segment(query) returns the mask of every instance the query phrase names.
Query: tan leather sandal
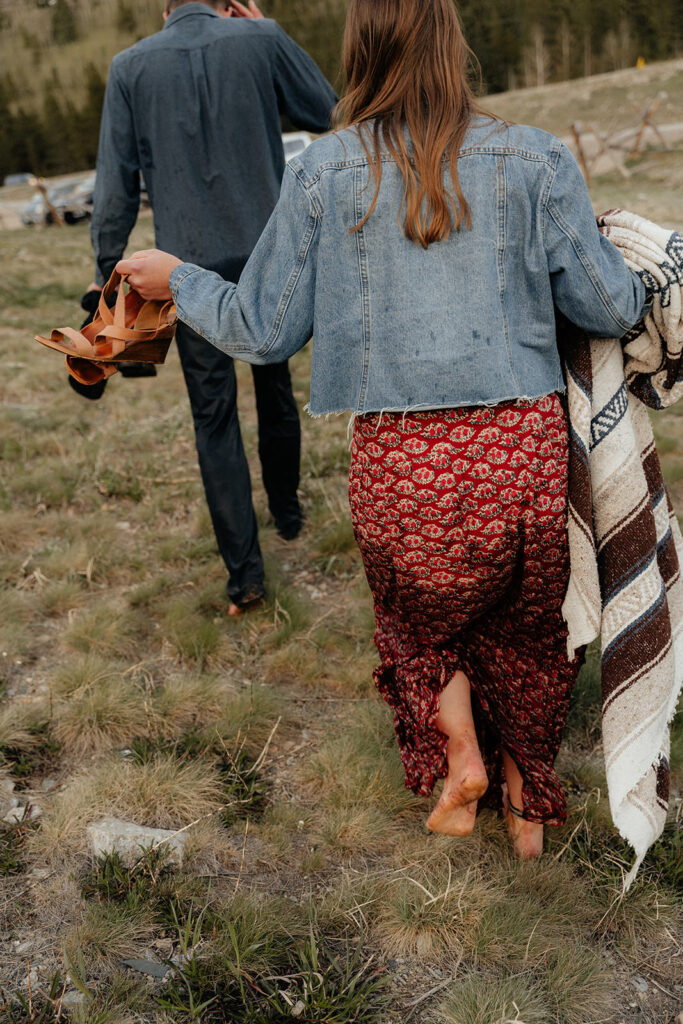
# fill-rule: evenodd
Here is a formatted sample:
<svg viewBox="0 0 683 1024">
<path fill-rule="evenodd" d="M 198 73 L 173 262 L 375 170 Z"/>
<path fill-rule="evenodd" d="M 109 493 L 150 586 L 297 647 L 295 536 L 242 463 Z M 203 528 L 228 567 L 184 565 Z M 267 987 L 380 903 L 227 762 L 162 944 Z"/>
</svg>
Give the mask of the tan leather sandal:
<svg viewBox="0 0 683 1024">
<path fill-rule="evenodd" d="M 97 317 L 80 331 L 68 327 L 52 330 L 50 338 L 35 336 L 36 341 L 65 355 L 69 372 L 82 383 L 93 384 L 115 372 L 117 367 L 109 368 L 112 364 L 131 361 L 163 364 L 178 322 L 174 302 L 146 301 L 131 287 L 124 288 L 124 279 L 115 270 L 101 293 Z M 108 304 L 118 287 L 118 292 L 114 309 L 110 309 Z"/>
</svg>

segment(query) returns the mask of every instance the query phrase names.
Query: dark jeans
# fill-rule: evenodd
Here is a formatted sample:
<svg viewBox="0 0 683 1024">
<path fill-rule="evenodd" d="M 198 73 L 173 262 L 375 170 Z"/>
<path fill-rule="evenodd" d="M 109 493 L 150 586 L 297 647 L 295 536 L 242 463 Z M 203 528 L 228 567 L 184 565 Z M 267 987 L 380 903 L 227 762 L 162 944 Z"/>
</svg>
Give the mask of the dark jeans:
<svg viewBox="0 0 683 1024">
<path fill-rule="evenodd" d="M 263 566 L 252 499 L 250 473 L 242 441 L 237 409 L 237 387 L 233 359 L 213 346 L 185 324 L 179 323 L 175 335 L 193 414 L 198 456 L 208 505 L 219 549 L 229 572 L 227 593 L 236 604 L 263 591 Z M 300 468 L 300 422 L 287 362 L 265 366 L 252 366 L 258 416 L 259 454 L 269 507 L 278 527 L 285 529 L 301 521 L 301 512 L 297 496 Z"/>
</svg>

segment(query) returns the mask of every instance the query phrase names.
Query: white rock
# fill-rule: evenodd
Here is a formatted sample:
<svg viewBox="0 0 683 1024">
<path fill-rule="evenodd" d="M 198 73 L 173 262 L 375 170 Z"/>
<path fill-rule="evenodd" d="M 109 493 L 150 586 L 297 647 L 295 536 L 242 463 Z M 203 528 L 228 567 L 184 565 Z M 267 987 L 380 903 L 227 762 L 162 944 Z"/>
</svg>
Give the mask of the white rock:
<svg viewBox="0 0 683 1024">
<path fill-rule="evenodd" d="M 10 824 L 17 824 L 23 821 L 32 821 L 41 816 L 42 812 L 41 808 L 34 804 L 30 805 L 27 814 L 25 806 L 16 806 L 10 810 L 7 814 L 5 814 L 2 820 Z"/>
<path fill-rule="evenodd" d="M 39 982 L 39 974 L 37 968 L 32 968 L 24 978 L 21 983 L 21 988 L 28 988 L 30 983 L 31 988 L 35 989 Z"/>
<path fill-rule="evenodd" d="M 31 949 L 32 945 L 32 940 L 27 940 L 23 942 L 15 942 L 15 954 L 21 955 L 25 953 Z"/>
<path fill-rule="evenodd" d="M 65 993 L 62 999 L 62 1007 L 67 1010 L 74 1009 L 83 1005 L 88 1001 L 86 996 L 81 992 L 75 989 Z"/>
<path fill-rule="evenodd" d="M 41 785 L 41 790 L 45 792 L 49 792 L 55 789 L 58 784 L 56 780 L 50 778 L 42 780 Z"/>
<path fill-rule="evenodd" d="M 15 789 L 16 783 L 12 780 L 8 778 L 0 778 L 0 790 L 8 793 L 12 793 Z"/>
<path fill-rule="evenodd" d="M 107 818 L 88 826 L 87 830 L 91 843 L 93 854 L 97 856 L 117 852 L 126 863 L 132 863 L 139 859 L 144 850 L 163 842 L 164 847 L 168 854 L 168 863 L 181 866 L 187 837 L 187 833 L 177 834 L 171 831 L 146 827 L 112 818 Z"/>
</svg>

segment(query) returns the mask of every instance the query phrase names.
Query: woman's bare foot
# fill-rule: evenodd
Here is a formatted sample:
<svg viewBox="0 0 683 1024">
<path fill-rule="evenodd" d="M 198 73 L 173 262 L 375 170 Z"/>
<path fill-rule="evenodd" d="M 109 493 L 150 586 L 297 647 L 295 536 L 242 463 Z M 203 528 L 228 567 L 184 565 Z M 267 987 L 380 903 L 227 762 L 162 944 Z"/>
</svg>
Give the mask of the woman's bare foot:
<svg viewBox="0 0 683 1024">
<path fill-rule="evenodd" d="M 467 736 L 454 740 L 449 740 L 447 751 L 449 770 L 440 799 L 427 821 L 427 827 L 433 831 L 452 836 L 465 836 L 471 834 L 475 823 L 478 799 L 484 794 L 488 786 L 488 780 L 476 738 Z"/>
<path fill-rule="evenodd" d="M 440 699 L 440 709 L 435 723 L 439 730 L 449 737 L 447 748 L 448 772 L 440 799 L 427 821 L 427 826 L 430 830 L 452 836 L 465 836 L 471 834 L 474 827 L 478 800 L 488 788 L 488 780 L 478 744 L 472 715 L 470 685 L 466 676 L 459 670 L 442 692 Z"/>
<path fill-rule="evenodd" d="M 511 755 L 503 749 L 504 770 L 506 781 L 505 803 L 506 801 L 505 815 L 508 832 L 513 844 L 515 855 L 520 859 L 526 860 L 541 857 L 543 850 L 544 828 L 542 824 L 525 820 L 520 815 L 523 811 L 523 779 Z"/>
</svg>

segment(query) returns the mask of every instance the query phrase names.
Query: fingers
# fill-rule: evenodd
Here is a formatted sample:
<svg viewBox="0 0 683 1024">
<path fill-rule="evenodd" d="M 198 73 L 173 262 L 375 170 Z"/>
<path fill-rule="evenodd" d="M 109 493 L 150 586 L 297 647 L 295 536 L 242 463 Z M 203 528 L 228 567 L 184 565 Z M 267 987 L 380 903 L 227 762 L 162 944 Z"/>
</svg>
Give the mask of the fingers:
<svg viewBox="0 0 683 1024">
<path fill-rule="evenodd" d="M 248 6 L 238 0 L 230 0 L 231 6 L 235 15 L 252 19 L 265 17 L 253 0 L 249 0 Z"/>
</svg>

